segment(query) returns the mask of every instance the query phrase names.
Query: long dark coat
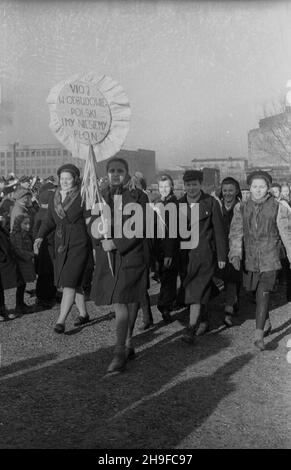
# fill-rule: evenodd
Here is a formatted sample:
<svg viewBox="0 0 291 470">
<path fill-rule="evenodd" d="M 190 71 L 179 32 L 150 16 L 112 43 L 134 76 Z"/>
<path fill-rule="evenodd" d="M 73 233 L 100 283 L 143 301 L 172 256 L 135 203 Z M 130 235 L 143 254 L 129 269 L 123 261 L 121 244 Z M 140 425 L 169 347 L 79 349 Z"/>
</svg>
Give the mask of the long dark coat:
<svg viewBox="0 0 291 470">
<path fill-rule="evenodd" d="M 38 299 L 43 300 L 49 300 L 55 297 L 56 289 L 54 283 L 54 239 L 55 235 L 54 230 L 44 239 L 40 247 L 39 252 L 36 258 L 36 265 L 35 263 L 36 272 L 38 275 L 36 286 L 36 295 Z M 42 224 L 42 223 L 46 218 L 48 209 L 41 207 L 35 217 L 33 231 L 35 239 Z"/>
<path fill-rule="evenodd" d="M 17 265 L 15 257 L 9 237 L 9 233 L 0 226 L 0 277 L 2 286 L 4 290 L 13 288 L 17 287 L 19 281 L 19 277 Z"/>
<path fill-rule="evenodd" d="M 26 283 L 33 282 L 36 276 L 35 275 L 34 258 L 32 236 L 27 232 L 19 232 L 15 233 L 13 231 L 10 237 L 13 248 L 16 255 L 16 258 L 19 269 L 24 282 Z"/>
<path fill-rule="evenodd" d="M 63 287 L 77 288 L 82 287 L 84 274 L 86 266 L 92 254 L 90 250 L 90 240 L 87 233 L 84 215 L 84 209 L 81 204 L 81 196 L 79 195 L 68 209 L 65 218 L 61 219 L 57 214 L 54 207 L 54 198 L 50 198 L 46 220 L 43 221 L 37 237 L 44 238 L 52 231 L 55 230 L 55 246 L 54 273 L 55 285 L 58 287 Z"/>
<path fill-rule="evenodd" d="M 165 224 L 164 228 L 165 234 L 164 238 L 160 238 L 158 235 L 158 231 L 156 230 L 154 243 L 155 251 L 155 256 L 159 266 L 159 276 L 161 284 L 160 291 L 157 303 L 158 308 L 161 312 L 167 309 L 171 309 L 174 302 L 176 300 L 177 290 L 178 260 L 179 254 L 178 221 L 178 201 L 175 194 L 171 193 L 163 201 L 159 199 L 155 202 L 156 208 L 160 205 L 166 206 L 168 204 L 174 204 L 176 207 L 176 212 L 171 213 L 171 217 L 175 217 L 175 220 L 170 220 L 170 216 L 168 211 L 165 211 L 164 217 L 162 213 L 161 213 L 160 217 L 164 220 Z M 171 225 L 173 228 L 175 221 L 177 225 L 177 236 L 171 239 L 170 235 Z M 168 257 L 172 258 L 171 266 L 167 268 L 164 267 L 164 257 Z M 157 216 L 155 225 L 160 222 L 160 218 Z"/>
<path fill-rule="evenodd" d="M 199 242 L 196 248 L 188 250 L 182 249 L 180 258 L 183 287 L 185 290 L 185 304 L 206 304 L 209 300 L 211 292 L 211 283 L 217 265 L 217 261 L 227 261 L 227 242 L 223 223 L 222 214 L 219 203 L 211 196 L 201 191 L 201 196 L 198 201 L 199 205 Z M 188 230 L 190 227 L 190 218 L 191 210 L 188 204 Z M 179 199 L 179 203 L 187 203 L 187 198 L 186 195 Z"/>
<path fill-rule="evenodd" d="M 148 279 L 149 257 L 148 246 L 144 238 L 126 238 L 123 233 L 122 238 L 115 238 L 113 233 L 113 240 L 117 249 L 110 252 L 114 273 L 114 278 L 110 271 L 107 254 L 103 249 L 100 240 L 93 239 L 93 244 L 95 251 L 95 268 L 92 283 L 91 297 L 96 305 L 108 305 L 116 303 L 126 304 L 136 302 L 145 303 L 148 284 Z M 122 199 L 122 207 L 129 203 L 138 203 L 144 208 L 148 200 L 147 196 L 139 189 L 131 190 L 124 188 L 121 195 Z M 107 204 L 112 207 L 112 203 L 110 199 L 109 192 L 105 191 L 103 196 Z M 129 216 L 123 214 L 122 217 L 122 227 Z M 114 224 L 113 209 L 112 212 L 112 227 Z M 90 224 L 91 228 L 94 222 L 93 216 Z"/>
</svg>

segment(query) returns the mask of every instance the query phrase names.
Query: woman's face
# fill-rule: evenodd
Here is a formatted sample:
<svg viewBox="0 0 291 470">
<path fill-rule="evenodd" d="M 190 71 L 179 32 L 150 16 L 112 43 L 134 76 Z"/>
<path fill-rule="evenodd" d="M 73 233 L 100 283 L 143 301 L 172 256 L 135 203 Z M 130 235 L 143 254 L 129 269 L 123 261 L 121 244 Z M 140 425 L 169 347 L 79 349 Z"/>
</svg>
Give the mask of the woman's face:
<svg viewBox="0 0 291 470">
<path fill-rule="evenodd" d="M 127 173 L 126 169 L 123 163 L 118 161 L 113 161 L 109 166 L 108 170 L 108 174 L 109 182 L 112 186 L 117 186 L 123 183 L 127 174 Z"/>
<path fill-rule="evenodd" d="M 280 196 L 280 188 L 278 187 L 273 187 L 274 188 L 271 188 L 270 192 L 277 200 Z"/>
<path fill-rule="evenodd" d="M 237 189 L 235 185 L 233 184 L 223 184 L 222 187 L 222 193 L 223 199 L 226 203 L 230 204 L 234 202 L 238 193 L 237 194 Z"/>
<path fill-rule="evenodd" d="M 60 175 L 60 184 L 61 190 L 66 191 L 70 190 L 74 185 L 74 179 L 73 175 L 69 172 L 62 172 Z"/>
<path fill-rule="evenodd" d="M 21 230 L 28 232 L 30 229 L 30 220 L 31 219 L 28 218 L 24 219 L 21 223 L 20 228 L 21 226 Z"/>
<path fill-rule="evenodd" d="M 268 186 L 265 180 L 261 178 L 254 178 L 252 182 L 250 188 L 250 192 L 252 196 L 255 200 L 259 200 L 265 196 L 267 194 L 268 190 Z"/>
<path fill-rule="evenodd" d="M 169 180 L 164 180 L 166 181 L 159 181 L 158 186 L 159 192 L 162 197 L 167 197 L 170 193 L 172 188 L 171 184 Z"/>
<path fill-rule="evenodd" d="M 289 198 L 290 192 L 289 187 L 285 185 L 286 186 L 282 186 L 281 191 L 281 196 L 285 198 Z"/>
</svg>

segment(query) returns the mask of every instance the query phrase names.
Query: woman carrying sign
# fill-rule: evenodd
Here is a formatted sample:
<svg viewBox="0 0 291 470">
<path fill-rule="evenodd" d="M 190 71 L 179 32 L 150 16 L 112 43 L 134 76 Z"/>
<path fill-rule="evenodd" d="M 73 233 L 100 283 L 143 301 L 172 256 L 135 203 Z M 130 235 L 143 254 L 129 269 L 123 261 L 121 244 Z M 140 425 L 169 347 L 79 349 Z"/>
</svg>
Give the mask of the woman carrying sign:
<svg viewBox="0 0 291 470">
<path fill-rule="evenodd" d="M 80 174 L 79 169 L 74 165 L 69 163 L 60 167 L 57 172 L 59 179 L 59 187 L 55 192 L 54 196 L 50 199 L 47 217 L 43 222 L 38 233 L 38 237 L 35 241 L 34 248 L 35 252 L 38 253 L 42 240 L 53 230 L 55 230 L 55 255 L 54 266 L 55 286 L 63 288 L 63 292 L 60 315 L 54 330 L 57 333 L 64 333 L 65 329 L 65 321 L 75 301 L 77 307 L 79 311 L 79 317 L 75 324 L 77 326 L 87 323 L 89 319 L 86 308 L 83 290 L 83 282 L 86 269 L 88 262 L 92 256 L 90 249 L 90 240 L 87 233 L 80 193 Z"/>
<path fill-rule="evenodd" d="M 111 219 L 109 223 L 111 230 L 106 233 L 107 239 L 100 235 L 98 240 L 93 226 L 95 220 L 91 219 L 91 231 L 95 238 L 93 242 L 95 250 L 95 270 L 93 276 L 91 296 L 97 306 L 102 305 L 114 305 L 116 320 L 116 345 L 113 359 L 108 368 L 107 373 L 119 372 L 124 369 L 128 358 L 134 355 L 134 350 L 132 346 L 132 335 L 139 305 L 146 302 L 148 282 L 148 271 L 149 257 L 143 236 L 130 238 L 126 236 L 124 229 L 129 216 L 124 214 L 126 205 L 134 203 L 135 207 L 142 205 L 142 217 L 144 217 L 144 210 L 147 198 L 141 189 L 131 187 L 131 180 L 128 170 L 128 165 L 126 161 L 120 158 L 112 157 L 107 164 L 107 170 L 109 185 L 102 193 L 102 197 L 110 209 Z M 117 209 L 122 211 L 120 218 L 122 224 L 120 236 L 114 236 L 117 222 L 114 207 L 117 200 L 114 196 L 118 196 Z M 109 252 L 113 270 L 112 274 L 108 260 Z M 145 220 L 141 220 L 141 226 Z M 98 218 L 95 222 L 97 226 Z"/>
</svg>

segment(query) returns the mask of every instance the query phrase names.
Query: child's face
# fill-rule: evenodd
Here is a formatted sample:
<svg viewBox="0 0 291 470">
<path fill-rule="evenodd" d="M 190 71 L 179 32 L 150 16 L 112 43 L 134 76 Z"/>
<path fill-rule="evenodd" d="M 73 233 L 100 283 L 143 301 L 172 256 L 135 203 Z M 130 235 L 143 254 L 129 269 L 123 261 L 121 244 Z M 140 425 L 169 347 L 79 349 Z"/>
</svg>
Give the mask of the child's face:
<svg viewBox="0 0 291 470">
<path fill-rule="evenodd" d="M 21 226 L 20 224 L 21 230 L 28 232 L 30 229 L 30 220 L 28 219 L 24 219 L 21 224 Z"/>
<path fill-rule="evenodd" d="M 164 181 L 159 181 L 158 185 L 159 189 L 159 192 L 162 197 L 167 197 L 170 193 L 172 188 L 171 185 L 170 181 L 166 180 Z"/>
<path fill-rule="evenodd" d="M 268 190 L 268 186 L 265 180 L 261 178 L 254 178 L 252 182 L 250 188 L 250 192 L 252 196 L 255 200 L 259 200 L 265 196 L 267 194 Z"/>
<path fill-rule="evenodd" d="M 192 198 L 195 198 L 199 194 L 202 185 L 199 180 L 194 180 L 190 181 L 186 181 L 184 184 L 185 190 L 188 196 Z"/>
</svg>

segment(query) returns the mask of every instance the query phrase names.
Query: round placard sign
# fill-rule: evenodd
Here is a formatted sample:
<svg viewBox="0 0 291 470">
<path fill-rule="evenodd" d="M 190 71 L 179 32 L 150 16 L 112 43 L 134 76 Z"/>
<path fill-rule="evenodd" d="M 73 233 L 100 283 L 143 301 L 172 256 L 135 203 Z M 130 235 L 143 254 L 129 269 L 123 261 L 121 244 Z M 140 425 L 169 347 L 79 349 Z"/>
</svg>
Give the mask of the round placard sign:
<svg viewBox="0 0 291 470">
<path fill-rule="evenodd" d="M 81 143 L 94 145 L 99 144 L 105 139 L 109 132 L 112 120 L 110 107 L 105 97 L 98 88 L 96 84 L 87 82 L 77 81 L 65 84 L 58 94 L 56 102 L 56 111 L 65 133 Z"/>
</svg>

